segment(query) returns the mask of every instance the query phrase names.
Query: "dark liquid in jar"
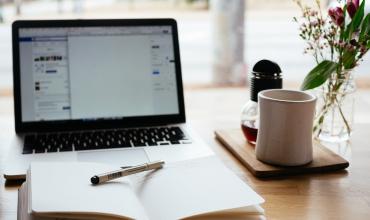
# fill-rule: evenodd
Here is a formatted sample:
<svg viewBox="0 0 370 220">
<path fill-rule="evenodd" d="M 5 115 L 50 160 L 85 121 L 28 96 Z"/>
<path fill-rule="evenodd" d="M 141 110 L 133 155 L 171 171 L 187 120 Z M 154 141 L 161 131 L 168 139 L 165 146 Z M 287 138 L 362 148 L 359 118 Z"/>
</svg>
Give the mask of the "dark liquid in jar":
<svg viewBox="0 0 370 220">
<path fill-rule="evenodd" d="M 245 125 L 241 125 L 242 130 L 245 137 L 246 137 L 247 141 L 253 145 L 257 144 L 256 143 L 257 136 L 258 130 L 259 129 L 249 127 Z"/>
</svg>

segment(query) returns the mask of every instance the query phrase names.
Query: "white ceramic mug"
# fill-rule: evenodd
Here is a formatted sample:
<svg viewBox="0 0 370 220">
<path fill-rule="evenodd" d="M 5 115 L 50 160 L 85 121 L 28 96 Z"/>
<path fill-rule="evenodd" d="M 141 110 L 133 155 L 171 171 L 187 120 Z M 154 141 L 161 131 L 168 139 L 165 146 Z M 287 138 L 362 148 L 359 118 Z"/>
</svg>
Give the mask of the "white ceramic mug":
<svg viewBox="0 0 370 220">
<path fill-rule="evenodd" d="M 315 111 L 316 97 L 305 92 L 293 90 L 272 89 L 262 91 L 258 94 L 259 112 L 260 118 L 259 125 L 256 148 L 256 157 L 261 161 L 271 164 L 285 166 L 297 166 L 306 164 L 312 161 L 313 157 L 312 142 L 312 134 L 313 122 Z"/>
</svg>

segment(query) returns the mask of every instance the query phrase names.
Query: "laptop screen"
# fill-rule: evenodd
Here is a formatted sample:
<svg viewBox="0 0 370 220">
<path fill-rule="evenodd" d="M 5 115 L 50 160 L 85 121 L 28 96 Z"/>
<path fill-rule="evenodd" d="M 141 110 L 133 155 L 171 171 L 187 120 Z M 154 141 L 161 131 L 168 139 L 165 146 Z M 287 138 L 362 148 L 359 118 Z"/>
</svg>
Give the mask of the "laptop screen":
<svg viewBox="0 0 370 220">
<path fill-rule="evenodd" d="M 166 115 L 179 114 L 179 107 L 176 80 L 176 74 L 173 38 L 171 26 L 160 25 L 158 26 L 112 26 L 39 28 L 33 27 L 19 28 L 19 62 L 20 66 L 21 114 L 22 122 L 56 121 L 61 120 L 76 120 L 119 119 L 127 117 Z"/>
</svg>

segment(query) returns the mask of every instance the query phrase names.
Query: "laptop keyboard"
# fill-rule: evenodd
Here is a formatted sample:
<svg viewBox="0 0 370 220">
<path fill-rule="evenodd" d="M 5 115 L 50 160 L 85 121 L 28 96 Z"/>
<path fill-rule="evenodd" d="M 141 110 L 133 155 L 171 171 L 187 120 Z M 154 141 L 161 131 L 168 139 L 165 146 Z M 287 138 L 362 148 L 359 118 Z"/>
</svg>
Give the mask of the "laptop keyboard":
<svg viewBox="0 0 370 220">
<path fill-rule="evenodd" d="M 170 126 L 172 127 L 141 128 L 106 130 L 100 130 L 77 132 L 46 133 L 35 135 L 25 135 L 23 154 L 42 153 L 72 151 L 77 151 L 114 148 L 125 148 L 150 146 L 167 145 L 186 144 L 191 142 L 179 127 Z"/>
</svg>

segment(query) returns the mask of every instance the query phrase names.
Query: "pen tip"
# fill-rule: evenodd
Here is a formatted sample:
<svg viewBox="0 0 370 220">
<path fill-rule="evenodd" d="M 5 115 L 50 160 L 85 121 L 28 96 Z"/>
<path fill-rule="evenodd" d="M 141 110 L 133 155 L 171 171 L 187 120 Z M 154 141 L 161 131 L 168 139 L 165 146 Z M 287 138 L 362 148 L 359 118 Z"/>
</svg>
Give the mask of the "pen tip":
<svg viewBox="0 0 370 220">
<path fill-rule="evenodd" d="M 98 184 L 99 182 L 99 177 L 98 176 L 95 176 L 91 177 L 91 183 L 94 184 Z"/>
</svg>

